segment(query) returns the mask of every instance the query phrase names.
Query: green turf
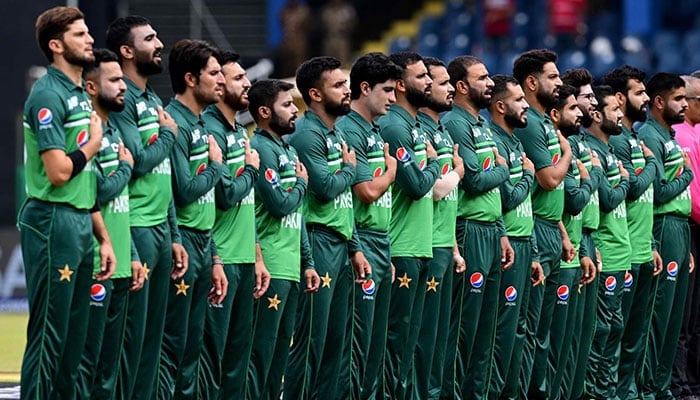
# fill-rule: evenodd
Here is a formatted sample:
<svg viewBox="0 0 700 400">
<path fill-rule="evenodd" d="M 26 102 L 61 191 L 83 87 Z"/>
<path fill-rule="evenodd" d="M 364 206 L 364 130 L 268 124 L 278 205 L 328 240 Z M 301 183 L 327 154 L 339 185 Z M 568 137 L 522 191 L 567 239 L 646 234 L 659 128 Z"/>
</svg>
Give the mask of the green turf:
<svg viewBox="0 0 700 400">
<path fill-rule="evenodd" d="M 28 314 L 0 314 L 0 344 L 0 374 L 7 376 L 18 375 L 20 370 L 22 357 L 25 345 L 26 337 L 25 338 Z"/>
</svg>

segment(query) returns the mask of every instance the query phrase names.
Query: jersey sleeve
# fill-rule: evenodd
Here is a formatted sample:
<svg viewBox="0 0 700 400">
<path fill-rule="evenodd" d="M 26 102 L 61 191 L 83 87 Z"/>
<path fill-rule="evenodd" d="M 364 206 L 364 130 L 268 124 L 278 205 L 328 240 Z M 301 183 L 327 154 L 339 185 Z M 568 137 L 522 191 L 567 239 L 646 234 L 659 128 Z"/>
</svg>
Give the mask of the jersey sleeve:
<svg viewBox="0 0 700 400">
<path fill-rule="evenodd" d="M 40 95 L 33 95 L 27 103 L 26 108 L 26 121 L 29 125 L 36 136 L 37 143 L 39 152 L 56 149 L 66 150 L 64 121 L 66 114 L 65 106 L 59 94 L 52 90 L 47 90 Z"/>
<path fill-rule="evenodd" d="M 532 161 L 536 170 L 548 167 L 553 166 L 551 155 L 549 150 L 546 136 L 542 130 L 535 126 L 537 124 L 533 124 L 524 128 L 520 128 L 516 130 L 516 134 L 521 141 L 528 158 Z"/>
<path fill-rule="evenodd" d="M 242 172 L 239 176 L 232 176 L 229 168 L 223 168 L 221 178 L 215 186 L 215 196 L 217 208 L 223 210 L 227 210 L 242 201 L 251 191 L 258 177 L 258 170 L 253 165 L 246 164 Z M 211 133 L 222 150 L 227 148 L 226 140 L 222 132 L 216 130 Z M 226 158 L 225 151 L 223 151 L 224 155 L 223 165 L 228 165 Z"/>
<path fill-rule="evenodd" d="M 121 194 L 131 178 L 132 172 L 132 167 L 128 162 L 121 160 L 117 169 L 110 176 L 105 176 L 101 168 L 99 168 L 100 172 L 96 174 L 97 178 L 97 196 L 101 204 L 104 204 L 112 200 Z"/>
<path fill-rule="evenodd" d="M 600 209 L 606 213 L 612 212 L 621 202 L 625 200 L 629 186 L 629 180 L 621 176 L 618 186 L 613 187 L 608 178 L 604 178 L 598 188 L 599 193 Z M 606 171 L 606 177 L 608 171 Z"/>
<path fill-rule="evenodd" d="M 257 178 L 255 185 L 255 189 L 267 211 L 273 216 L 280 219 L 290 214 L 299 208 L 303 202 L 307 187 L 306 181 L 298 177 L 294 185 L 288 193 L 279 183 L 279 171 L 275 154 L 262 148 L 257 148 L 260 158 L 260 171 L 264 171 Z M 268 180 L 265 176 L 278 178 Z"/>
<path fill-rule="evenodd" d="M 368 160 L 367 155 L 366 141 L 363 141 L 359 134 L 356 132 L 347 130 L 349 131 L 345 131 L 345 138 L 349 147 L 355 151 L 357 165 L 356 166 L 355 178 L 352 184 L 357 184 L 363 182 L 371 181 L 373 177 L 371 171 Z"/>
<path fill-rule="evenodd" d="M 189 136 L 181 132 L 173 149 L 171 155 L 173 173 L 172 177 L 173 183 L 173 195 L 176 205 L 183 206 L 190 204 L 211 190 L 220 178 L 223 171 L 223 165 L 219 163 L 210 161 L 205 169 L 199 174 L 193 176 L 190 171 L 189 160 L 190 153 L 189 142 Z"/>
<path fill-rule="evenodd" d="M 663 171 L 663 164 L 665 153 L 663 147 L 663 143 L 650 135 L 646 135 L 642 132 L 639 139 L 643 139 L 646 146 L 653 152 L 656 159 L 662 172 L 657 173 L 654 185 L 654 203 L 658 205 L 666 203 L 670 201 L 683 192 L 693 179 L 693 174 L 691 168 L 685 168 L 679 177 L 670 181 L 667 180 Z"/>
</svg>

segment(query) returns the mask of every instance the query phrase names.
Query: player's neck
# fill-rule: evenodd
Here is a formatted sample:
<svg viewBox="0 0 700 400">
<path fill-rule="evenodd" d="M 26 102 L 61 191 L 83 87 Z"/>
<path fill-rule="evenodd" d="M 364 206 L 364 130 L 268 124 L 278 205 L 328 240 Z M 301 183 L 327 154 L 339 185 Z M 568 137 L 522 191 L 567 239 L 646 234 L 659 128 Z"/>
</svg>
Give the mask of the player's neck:
<svg viewBox="0 0 700 400">
<path fill-rule="evenodd" d="M 135 64 L 126 62 L 122 64 L 122 69 L 124 76 L 130 80 L 137 87 L 141 90 L 145 90 L 148 82 L 148 76 L 144 76 L 138 73 Z"/>
<path fill-rule="evenodd" d="M 323 104 L 314 102 L 308 108 L 317 115 L 326 125 L 329 129 L 334 129 L 334 125 L 337 117 L 326 112 Z"/>
<path fill-rule="evenodd" d="M 282 135 L 279 134 L 272 129 L 270 128 L 269 120 L 267 121 L 259 121 L 257 125 L 258 127 L 259 128 L 267 132 L 281 140 L 282 140 Z"/>
<path fill-rule="evenodd" d="M 601 141 L 606 144 L 608 144 L 610 136 L 606 134 L 600 129 L 600 125 L 593 124 L 588 130 L 589 133 Z"/>
<path fill-rule="evenodd" d="M 225 118 L 231 125 L 231 126 L 235 126 L 235 119 L 237 115 L 237 111 L 229 106 L 222 100 L 220 100 L 216 105 Z"/>
<path fill-rule="evenodd" d="M 93 108 L 96 113 L 101 119 L 103 123 L 103 124 L 107 125 L 108 123 L 108 117 L 110 113 L 110 111 L 105 109 L 100 106 L 98 102 L 93 99 L 92 104 L 93 104 Z"/>
<path fill-rule="evenodd" d="M 419 111 L 431 117 L 431 119 L 437 123 L 439 120 L 439 113 L 433 110 L 428 107 L 420 107 Z"/>
<path fill-rule="evenodd" d="M 54 54 L 54 60 L 51 65 L 57 69 L 62 72 L 77 86 L 82 87 L 82 75 L 83 67 L 81 66 L 69 63 L 63 58 Z"/>
<path fill-rule="evenodd" d="M 408 100 L 405 95 L 398 93 L 397 94 L 396 98 L 397 96 L 396 104 L 402 108 L 406 111 L 415 119 L 417 114 L 418 108 L 411 104 Z"/>
<path fill-rule="evenodd" d="M 671 127 L 664 119 L 662 114 L 658 112 L 654 109 L 650 114 L 653 119 L 664 128 L 667 132 L 670 131 Z"/>
<path fill-rule="evenodd" d="M 623 126 L 624 126 L 631 131 L 633 127 L 634 121 L 633 121 L 629 118 L 627 116 L 623 116 L 622 121 Z"/>
<path fill-rule="evenodd" d="M 459 95 L 455 94 L 454 100 L 454 104 L 455 104 L 468 112 L 472 116 L 477 119 L 479 118 L 479 108 L 474 105 L 468 98 L 466 95 L 459 94 Z"/>
<path fill-rule="evenodd" d="M 366 121 L 371 124 L 379 115 L 373 115 L 370 111 L 369 107 L 362 100 L 358 99 L 351 102 L 351 109 L 357 113 Z"/>
<path fill-rule="evenodd" d="M 175 95 L 175 99 L 179 101 L 189 109 L 194 114 L 198 117 L 202 114 L 201 113 L 207 105 L 205 104 L 201 104 L 195 97 L 191 90 L 186 90 L 184 93 Z"/>
<path fill-rule="evenodd" d="M 546 114 L 546 109 L 544 105 L 540 103 L 541 102 L 537 99 L 535 91 L 534 92 L 529 91 L 525 93 L 525 98 L 531 108 L 533 108 L 542 114 Z"/>
<path fill-rule="evenodd" d="M 498 126 L 511 136 L 514 134 L 514 128 L 510 126 L 506 123 L 504 118 L 500 115 L 496 115 L 498 116 L 492 116 L 492 120 L 494 124 Z"/>
</svg>

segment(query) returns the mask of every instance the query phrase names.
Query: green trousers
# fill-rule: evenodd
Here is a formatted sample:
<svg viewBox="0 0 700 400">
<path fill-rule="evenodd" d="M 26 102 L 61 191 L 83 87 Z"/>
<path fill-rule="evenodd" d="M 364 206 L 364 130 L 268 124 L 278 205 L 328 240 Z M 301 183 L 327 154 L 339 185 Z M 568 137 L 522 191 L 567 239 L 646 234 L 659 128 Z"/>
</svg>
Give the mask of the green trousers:
<svg viewBox="0 0 700 400">
<path fill-rule="evenodd" d="M 657 279 L 653 275 L 653 261 L 641 264 L 632 264 L 631 269 L 625 276 L 622 312 L 625 325 L 620 348 L 620 355 L 617 396 L 620 400 L 630 400 L 638 398 L 639 394 L 638 390 L 641 378 L 641 374 L 653 309 Z"/>
<path fill-rule="evenodd" d="M 168 291 L 168 302 L 159 373 L 158 399 L 195 399 L 198 392 L 206 392 L 207 388 L 198 387 L 198 378 L 199 360 L 202 348 L 206 311 L 209 305 L 208 295 L 212 286 L 211 277 L 212 263 L 210 246 L 211 238 L 211 231 L 196 231 L 180 226 L 183 244 L 189 256 L 188 270 L 183 277 L 171 282 Z"/>
<path fill-rule="evenodd" d="M 518 374 L 522 352 L 526 320 L 527 300 L 529 296 L 531 286 L 531 247 L 529 238 L 509 237 L 510 243 L 514 251 L 515 257 L 514 263 L 509 270 L 504 272 L 501 279 L 496 334 L 496 339 L 494 344 L 493 369 L 491 376 L 489 392 L 489 398 L 517 398 Z"/>
<path fill-rule="evenodd" d="M 311 295 L 300 294 L 294 338 L 285 375 L 284 397 L 289 399 L 332 398 L 336 395 L 340 371 L 346 333 L 350 299 L 353 288 L 353 278 L 348 262 L 347 241 L 333 230 L 317 225 L 307 225 L 316 270 L 321 278 L 321 286 L 318 292 Z"/>
<path fill-rule="evenodd" d="M 564 383 L 564 375 L 573 375 L 572 370 L 575 366 L 569 362 L 573 338 L 580 335 L 580 327 L 577 323 L 578 302 L 580 299 L 579 284 L 581 276 L 581 268 L 560 268 L 559 286 L 556 293 L 556 300 L 550 330 L 550 347 L 548 371 L 548 380 L 550 384 L 550 392 L 549 399 L 569 399 L 565 396 L 569 389 Z"/>
<path fill-rule="evenodd" d="M 145 400 L 154 399 L 158 380 L 158 372 L 170 283 L 170 273 L 172 266 L 172 242 L 170 228 L 167 222 L 150 227 L 131 227 L 131 235 L 143 265 L 148 271 L 142 290 L 129 294 L 124 337 L 124 351 L 119 374 L 116 398 L 124 400 Z"/>
<path fill-rule="evenodd" d="M 584 395 L 585 387 L 586 369 L 595 331 L 597 316 L 598 286 L 598 279 L 594 279 L 591 283 L 582 287 L 577 306 L 576 316 L 577 318 L 576 325 L 580 327 L 580 335 L 574 336 L 572 344 L 571 362 L 575 366 L 573 370 L 573 376 L 564 376 L 564 387 L 568 388 L 566 399 L 579 399 Z M 595 245 L 590 230 L 583 229 L 581 248 L 595 249 Z M 597 266 L 597 258 L 593 256 L 592 260 Z"/>
<path fill-rule="evenodd" d="M 616 392 L 619 361 L 619 354 L 618 350 L 623 332 L 622 301 L 625 275 L 625 271 L 611 272 L 602 271 L 599 275 L 596 327 L 588 362 L 586 376 L 586 394 L 591 397 L 603 399 L 613 398 Z"/>
<path fill-rule="evenodd" d="M 545 277 L 545 284 L 531 288 L 530 297 L 528 304 L 526 341 L 524 347 L 520 381 L 522 398 L 538 399 L 545 398 L 549 395 L 548 368 L 548 361 L 550 342 L 550 327 L 559 285 L 560 261 L 562 249 L 562 242 L 557 223 L 535 218 L 534 230 L 537 240 L 540 261 Z"/>
<path fill-rule="evenodd" d="M 294 332 L 297 307 L 300 294 L 299 283 L 286 280 L 273 278 L 270 283 L 270 287 L 263 297 L 255 301 L 254 322 L 254 338 L 248 370 L 248 388 L 246 398 L 250 400 L 279 400 L 282 380 L 289 354 L 291 338 Z"/>
<path fill-rule="evenodd" d="M 495 223 L 486 223 L 469 220 L 464 225 L 463 245 L 461 250 L 468 269 L 462 278 L 457 280 L 453 288 L 453 301 L 450 328 L 441 398 L 484 398 L 488 394 L 493 346 L 495 334 L 501 274 L 501 255 L 500 232 Z"/>
<path fill-rule="evenodd" d="M 223 267 L 228 281 L 228 290 L 226 296 L 221 304 L 210 304 L 206 312 L 202 353 L 199 362 L 199 397 L 205 399 L 231 399 L 236 398 L 243 399 L 246 394 L 246 380 L 249 360 L 253 338 L 253 289 L 255 285 L 255 264 L 228 264 Z"/>
<path fill-rule="evenodd" d="M 668 399 L 673 399 L 670 389 L 672 370 L 683 317 L 688 286 L 690 231 L 687 218 L 669 215 L 654 217 L 654 237 L 658 244 L 658 250 L 664 262 L 664 271 L 659 275 L 654 305 L 643 379 L 643 398 Z"/>
<path fill-rule="evenodd" d="M 94 264 L 94 254 L 91 217 L 87 211 L 79 211 L 69 206 L 30 199 L 21 210 L 18 223 L 26 278 L 29 310 L 29 319 L 27 329 L 27 339 L 21 371 L 21 399 L 72 399 L 75 395 L 79 364 L 88 329 L 90 283 Z"/>
</svg>

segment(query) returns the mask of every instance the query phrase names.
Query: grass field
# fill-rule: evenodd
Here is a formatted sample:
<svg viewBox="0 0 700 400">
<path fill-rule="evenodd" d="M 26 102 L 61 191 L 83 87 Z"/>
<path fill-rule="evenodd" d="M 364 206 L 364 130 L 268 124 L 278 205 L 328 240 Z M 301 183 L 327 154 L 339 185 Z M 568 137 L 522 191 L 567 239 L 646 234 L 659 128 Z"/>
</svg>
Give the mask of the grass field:
<svg viewBox="0 0 700 400">
<path fill-rule="evenodd" d="M 0 314 L 0 382 L 11 382 L 9 383 L 19 382 L 19 375 L 22 357 L 25 344 L 25 339 L 28 314 Z"/>
</svg>

